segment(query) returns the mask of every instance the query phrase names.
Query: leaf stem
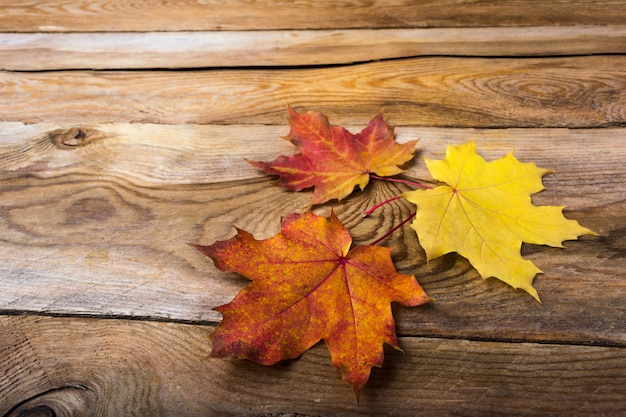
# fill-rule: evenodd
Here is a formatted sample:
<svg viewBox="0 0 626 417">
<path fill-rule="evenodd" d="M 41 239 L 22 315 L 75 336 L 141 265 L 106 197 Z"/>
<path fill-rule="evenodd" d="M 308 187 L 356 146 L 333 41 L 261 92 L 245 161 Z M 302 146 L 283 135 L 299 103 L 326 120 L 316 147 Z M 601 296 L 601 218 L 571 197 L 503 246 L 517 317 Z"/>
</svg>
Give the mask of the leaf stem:
<svg viewBox="0 0 626 417">
<path fill-rule="evenodd" d="M 427 185 L 412 181 L 388 177 L 381 177 L 376 175 L 370 174 L 370 177 L 376 179 L 384 181 L 401 183 L 425 189 L 432 189 L 432 187 Z"/>
<path fill-rule="evenodd" d="M 413 186 L 425 189 L 432 189 L 432 187 L 430 186 L 412 181 L 388 177 L 381 177 L 376 175 L 370 174 L 370 178 L 391 182 L 395 182 Z M 400 196 L 396 196 L 381 202 L 375 205 L 369 209 L 362 213 L 364 218 L 370 215 L 376 210 L 381 207 L 391 202 L 403 198 Z"/>
<path fill-rule="evenodd" d="M 432 189 L 433 187 L 413 181 L 387 177 L 381 177 L 376 175 L 370 174 L 370 178 L 391 182 L 395 182 L 425 189 Z M 414 212 L 379 238 L 369 245 L 376 245 L 388 237 L 397 230 L 415 217 L 416 213 Z M 364 218 L 370 215 L 377 209 L 391 202 L 403 198 L 399 195 L 383 201 L 375 205 L 363 213 Z"/>
<path fill-rule="evenodd" d="M 385 205 L 391 202 L 399 199 L 403 197 L 399 195 L 386 200 L 379 203 L 367 210 L 363 213 L 363 217 L 366 217 L 370 215 L 376 210 L 384 205 Z"/>
<path fill-rule="evenodd" d="M 414 212 L 397 225 L 387 232 L 382 236 L 371 243 L 369 245 L 373 246 L 376 245 L 388 237 L 394 232 L 415 217 L 416 213 Z"/>
</svg>

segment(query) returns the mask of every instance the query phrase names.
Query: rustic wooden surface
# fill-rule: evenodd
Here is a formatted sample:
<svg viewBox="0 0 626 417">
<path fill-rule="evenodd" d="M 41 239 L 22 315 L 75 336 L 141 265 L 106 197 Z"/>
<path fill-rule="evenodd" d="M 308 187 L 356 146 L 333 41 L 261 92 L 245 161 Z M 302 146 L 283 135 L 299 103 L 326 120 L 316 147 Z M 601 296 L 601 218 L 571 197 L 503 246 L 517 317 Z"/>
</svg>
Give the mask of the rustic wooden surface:
<svg viewBox="0 0 626 417">
<path fill-rule="evenodd" d="M 465 1 L 235 2 L 124 2 L 67 0 L 63 1 L 0 2 L 0 376 L 0 416 L 303 416 L 443 416 L 623 416 L 626 410 L 626 1 Z M 290 193 L 277 187 L 243 158 L 266 160 L 295 151 L 282 137 L 288 132 L 286 106 L 302 111 L 317 110 L 358 132 L 382 107 L 400 142 L 420 138 L 417 157 L 403 176 L 428 181 L 422 157 L 442 158 L 446 144 L 475 140 L 480 153 L 489 160 L 513 151 L 517 158 L 555 171 L 544 178 L 546 189 L 534 197 L 536 204 L 566 205 L 565 214 L 600 234 L 565 243 L 564 249 L 525 245 L 522 252 L 545 272 L 534 281 L 544 303 L 492 279 L 483 281 L 463 259 L 451 254 L 427 264 L 413 232 L 405 228 L 387 239 L 400 272 L 413 274 L 437 302 L 416 308 L 394 307 L 402 354 L 389 348 L 382 369 L 375 369 L 358 402 L 332 366 L 323 343 L 292 362 L 266 368 L 243 361 L 210 359 L 208 336 L 221 318 L 212 308 L 229 301 L 248 281 L 219 271 L 187 243 L 209 243 L 232 236 L 236 225 L 263 239 L 278 231 L 280 216 L 308 209 L 310 193 Z M 374 182 L 362 193 L 314 209 L 323 215 L 333 210 L 350 229 L 356 243 L 370 243 L 411 213 L 411 206 L 400 201 L 363 220 L 362 211 L 407 189 L 402 185 Z"/>
</svg>

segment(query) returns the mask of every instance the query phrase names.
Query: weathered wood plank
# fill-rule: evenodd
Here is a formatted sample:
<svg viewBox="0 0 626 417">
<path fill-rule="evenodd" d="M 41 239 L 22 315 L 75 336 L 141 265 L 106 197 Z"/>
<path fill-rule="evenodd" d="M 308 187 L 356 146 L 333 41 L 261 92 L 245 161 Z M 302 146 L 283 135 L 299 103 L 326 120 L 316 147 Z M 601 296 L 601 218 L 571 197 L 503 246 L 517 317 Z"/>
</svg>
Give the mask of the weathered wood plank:
<svg viewBox="0 0 626 417">
<path fill-rule="evenodd" d="M 514 59 L 462 58 L 419 58 L 340 67 L 304 69 L 127 72 L 123 71 L 89 72 L 0 73 L 0 83 L 3 87 L 3 99 L 0 103 L 0 121 L 41 122 L 63 122 L 79 120 L 84 123 L 131 122 L 180 124 L 195 123 L 283 123 L 286 105 L 315 109 L 333 116 L 337 123 L 365 123 L 383 107 L 394 114 L 397 124 L 458 127 L 602 127 L 624 125 L 626 117 L 626 55 L 606 56 Z"/>
<path fill-rule="evenodd" d="M 311 194 L 285 192 L 244 161 L 244 157 L 265 160 L 295 152 L 292 145 L 278 137 L 287 133 L 288 126 L 234 125 L 228 126 L 96 125 L 74 130 L 59 130 L 58 124 L 30 125 L 7 123 L 0 125 L 0 165 L 2 197 L 0 201 L 0 310 L 15 312 L 130 316 L 216 323 L 220 316 L 211 308 L 229 301 L 247 281 L 217 271 L 209 261 L 186 244 L 192 242 L 207 244 L 233 235 L 233 224 L 246 229 L 261 239 L 278 231 L 280 216 L 307 210 Z M 625 154 L 626 129 L 571 130 L 565 129 L 441 129 L 398 126 L 395 131 L 400 142 L 420 138 L 418 160 L 408 168 L 407 177 L 428 181 L 429 176 L 420 157 L 443 158 L 446 143 L 461 143 L 473 138 L 484 158 L 494 159 L 514 150 L 517 157 L 556 171 L 545 178 L 546 190 L 535 197 L 537 204 L 567 205 L 566 214 L 602 235 L 567 243 L 564 250 L 527 246 L 524 253 L 545 272 L 535 280 L 543 305 L 495 280 L 484 281 L 463 261 L 452 255 L 427 264 L 413 232 L 405 228 L 385 243 L 395 247 L 394 259 L 403 272 L 414 274 L 437 303 L 413 309 L 397 309 L 399 334 L 573 342 L 623 345 L 626 341 L 626 321 L 622 307 L 626 302 L 624 229 L 626 225 Z M 332 208 L 350 229 L 357 244 L 371 242 L 411 213 L 413 207 L 401 203 L 389 206 L 365 220 L 359 214 L 374 204 L 405 190 L 396 184 L 376 183 L 342 203 L 317 208 L 324 215 Z M 392 124 L 396 115 L 387 113 Z"/>
<path fill-rule="evenodd" d="M 37 410 L 59 416 L 103 416 L 140 415 L 163 416 L 265 416 L 287 413 L 310 416 L 326 415 L 341 416 L 395 416 L 414 415 L 417 409 L 420 416 L 460 415 L 465 416 L 599 416 L 620 415 L 626 402 L 626 348 L 617 348 L 521 343 L 503 343 L 421 338 L 401 338 L 404 354 L 388 348 L 383 368 L 375 369 L 357 404 L 347 384 L 341 381 L 323 345 L 318 345 L 295 361 L 264 368 L 245 361 L 208 359 L 210 327 L 137 321 L 1 316 L 0 321 L 0 374 L 0 414 L 8 417 L 29 415 Z"/>
<path fill-rule="evenodd" d="M 263 174 L 244 159 L 271 160 L 277 156 L 297 153 L 297 148 L 283 137 L 289 133 L 287 108 L 283 108 L 280 124 L 274 125 L 248 124 L 218 125 L 176 125 L 109 123 L 80 125 L 50 123 L 28 124 L 17 122 L 0 122 L 0 172 L 4 178 L 18 176 L 33 176 L 39 178 L 57 177 L 68 174 L 120 176 L 143 186 L 219 183 L 258 179 Z M 475 140 L 485 158 L 493 160 L 513 150 L 520 159 L 532 160 L 540 166 L 549 167 L 558 173 L 558 181 L 572 188 L 557 188 L 551 191 L 567 205 L 578 205 L 588 200 L 593 204 L 598 195 L 605 194 L 604 202 L 619 201 L 623 174 L 624 148 L 618 145 L 626 140 L 626 130 L 622 128 L 588 129 L 539 128 L 523 129 L 457 129 L 400 125 L 397 121 L 403 114 L 387 111 L 384 119 L 395 126 L 395 139 L 401 143 L 419 139 L 416 162 L 406 167 L 406 175 L 424 179 L 429 177 L 421 158 L 444 158 L 446 144 Z M 366 123 L 345 125 L 348 130 L 356 133 L 365 127 Z M 335 114 L 327 114 L 331 123 L 338 124 Z M 582 168 L 593 180 L 585 180 L 581 175 Z M 597 187 L 598 180 L 606 181 L 605 188 Z M 302 111 L 315 109 L 297 108 Z"/>
<path fill-rule="evenodd" d="M 589 54 L 626 53 L 626 26 L 579 26 L 571 27 L 551 26 L 545 27 L 457 28 L 411 29 L 282 31 L 207 32 L 94 33 L 20 33 L 0 34 L 0 69 L 29 71 L 71 69 L 192 68 L 250 66 L 294 66 L 339 64 L 428 55 L 504 56 L 555 56 Z"/>
<path fill-rule="evenodd" d="M 135 31 L 307 29 L 366 28 L 459 27 L 514 26 L 623 24 L 626 19 L 626 2 L 611 0 L 560 0 L 547 2 L 542 0 L 464 1 L 455 0 L 431 1 L 380 0 L 370 1 L 310 1 L 288 2 L 277 0 L 268 0 L 251 2 L 243 0 L 197 1 L 174 2 L 152 1 L 119 2 L 107 0 L 39 0 L 25 3 L 13 2 L 0 5 L 0 31 L 38 32 L 43 31 Z"/>
</svg>

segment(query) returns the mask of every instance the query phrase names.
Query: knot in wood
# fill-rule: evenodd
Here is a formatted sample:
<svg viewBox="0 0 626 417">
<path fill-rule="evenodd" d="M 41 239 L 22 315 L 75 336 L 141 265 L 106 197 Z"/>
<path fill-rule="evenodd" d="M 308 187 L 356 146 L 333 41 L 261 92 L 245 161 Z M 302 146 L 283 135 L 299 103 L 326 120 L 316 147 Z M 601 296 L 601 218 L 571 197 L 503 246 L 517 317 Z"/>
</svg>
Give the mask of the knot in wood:
<svg viewBox="0 0 626 417">
<path fill-rule="evenodd" d="M 107 134 L 97 129 L 89 127 L 72 127 L 74 128 L 62 129 L 58 129 L 48 133 L 48 136 L 53 143 L 59 148 L 64 149 L 75 149 L 79 147 L 85 146 L 94 142 L 107 138 Z"/>
<path fill-rule="evenodd" d="M 71 416 L 78 417 L 91 415 L 92 406 L 96 394 L 89 388 L 83 385 L 72 385 L 53 388 L 46 391 L 35 395 L 29 399 L 20 403 L 7 413 L 3 417 L 67 417 Z"/>
<path fill-rule="evenodd" d="M 18 415 L 18 417 L 56 417 L 56 414 L 53 409 L 45 405 L 41 405 L 22 410 Z"/>
</svg>

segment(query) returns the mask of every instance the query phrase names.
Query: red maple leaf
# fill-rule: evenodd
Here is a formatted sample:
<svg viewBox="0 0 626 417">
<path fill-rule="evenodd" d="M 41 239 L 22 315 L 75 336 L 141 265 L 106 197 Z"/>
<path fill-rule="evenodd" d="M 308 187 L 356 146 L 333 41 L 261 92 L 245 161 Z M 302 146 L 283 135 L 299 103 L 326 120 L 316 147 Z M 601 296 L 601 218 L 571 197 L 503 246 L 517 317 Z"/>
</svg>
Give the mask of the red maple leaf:
<svg viewBox="0 0 626 417">
<path fill-rule="evenodd" d="M 391 307 L 393 300 L 408 306 L 420 305 L 430 300 L 413 276 L 398 274 L 391 260 L 391 248 L 361 245 L 351 249 L 352 238 L 334 214 L 328 219 L 308 212 L 304 214 L 292 214 L 283 220 L 281 232 L 267 240 L 256 240 L 247 232 L 240 229 L 235 237 L 206 246 L 195 246 L 202 252 L 211 258 L 217 267 L 226 272 L 237 272 L 254 281 L 238 294 L 231 303 L 215 308 L 223 315 L 223 319 L 211 336 L 213 357 L 233 356 L 248 359 L 264 365 L 270 365 L 282 360 L 295 358 L 323 339 L 330 350 L 333 365 L 338 368 L 343 379 L 349 383 L 357 396 L 369 377 L 372 366 L 381 366 L 383 359 L 383 344 L 387 343 L 398 349 Z"/>
<path fill-rule="evenodd" d="M 326 117 L 320 113 L 311 111 L 301 114 L 290 108 L 290 132 L 285 138 L 298 147 L 301 153 L 290 156 L 282 156 L 269 163 L 254 161 L 248 162 L 270 174 L 280 176 L 279 183 L 289 190 L 295 191 L 315 187 L 312 199 L 312 204 L 321 204 L 332 199 L 341 200 L 352 192 L 357 185 L 362 190 L 367 185 L 371 174 L 382 176 L 392 176 L 404 171 L 398 167 L 413 158 L 417 140 L 399 144 L 394 140 L 393 128 L 384 121 L 382 111 L 372 119 L 366 128 L 357 134 L 352 134 L 343 127 L 331 125 Z"/>
</svg>

